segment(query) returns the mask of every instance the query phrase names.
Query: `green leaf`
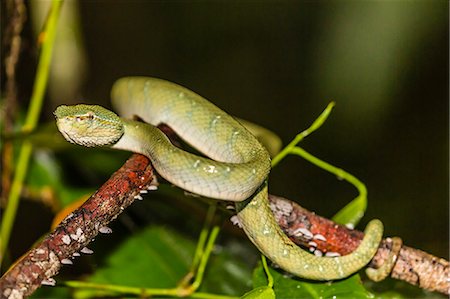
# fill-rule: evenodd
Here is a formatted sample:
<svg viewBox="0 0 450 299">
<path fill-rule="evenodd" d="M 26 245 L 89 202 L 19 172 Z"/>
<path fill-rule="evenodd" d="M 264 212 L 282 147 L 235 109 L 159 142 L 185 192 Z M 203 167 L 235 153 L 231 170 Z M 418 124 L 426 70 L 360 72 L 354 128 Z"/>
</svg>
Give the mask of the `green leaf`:
<svg viewBox="0 0 450 299">
<path fill-rule="evenodd" d="M 379 299 L 402 299 L 410 298 L 433 299 L 444 299 L 449 297 L 437 292 L 431 292 L 417 287 L 407 283 L 407 282 L 390 278 L 388 278 L 380 282 L 374 282 L 370 280 L 366 280 L 364 283 L 365 287 L 371 291 L 375 296 L 374 298 Z"/>
<path fill-rule="evenodd" d="M 332 217 L 332 220 L 337 223 L 347 225 L 345 224 L 350 224 L 356 226 L 365 213 L 367 206 L 367 200 L 365 196 L 360 195 L 354 199 L 349 203 L 345 206 Z"/>
<path fill-rule="evenodd" d="M 106 259 L 105 265 L 98 269 L 93 275 L 88 278 L 88 282 L 150 288 L 173 288 L 177 283 L 188 271 L 195 247 L 193 242 L 185 238 L 171 230 L 159 227 L 151 227 L 136 234 L 118 246 L 116 250 L 109 255 Z M 100 294 L 98 290 L 76 290 L 75 295 L 76 298 L 85 298 L 105 295 L 105 291 Z"/>
<path fill-rule="evenodd" d="M 177 284 L 189 271 L 195 248 L 195 242 L 170 229 L 153 226 L 135 234 L 121 244 L 104 259 L 104 264 L 93 274 L 86 281 L 106 285 L 159 289 L 168 289 L 175 288 Z M 220 254 L 212 255 L 207 265 L 205 276 L 199 291 L 211 293 L 235 295 L 243 293 L 249 289 L 251 272 L 247 265 L 236 256 L 225 250 L 221 250 Z M 79 288 L 75 290 L 75 298 L 83 298 L 105 296 L 117 297 L 121 294 L 111 291 Z"/>
<path fill-rule="evenodd" d="M 257 299 L 255 298 L 262 299 L 269 299 L 276 298 L 274 290 L 270 287 L 266 286 L 261 286 L 263 287 L 258 287 L 248 292 L 241 297 L 241 298 L 246 299 Z"/>
<path fill-rule="evenodd" d="M 361 282 L 359 275 L 354 275 L 344 280 L 329 282 L 315 282 L 298 279 L 285 274 L 283 274 L 272 268 L 269 268 L 274 280 L 274 290 L 277 298 L 349 298 L 360 299 L 373 298 L 373 295 L 364 288 Z M 253 279 L 254 287 L 257 288 L 267 285 L 267 279 L 261 264 L 254 270 Z"/>
<path fill-rule="evenodd" d="M 243 252 L 242 243 L 238 244 L 228 243 L 226 248 L 220 251 L 220 253 L 216 255 L 212 255 L 206 269 L 206 273 L 202 284 L 199 291 L 211 293 L 232 295 L 236 296 L 248 291 L 252 284 L 251 278 L 252 272 L 251 267 L 246 264 L 242 257 L 231 253 L 233 251 L 230 247 L 239 248 L 241 254 Z"/>
</svg>

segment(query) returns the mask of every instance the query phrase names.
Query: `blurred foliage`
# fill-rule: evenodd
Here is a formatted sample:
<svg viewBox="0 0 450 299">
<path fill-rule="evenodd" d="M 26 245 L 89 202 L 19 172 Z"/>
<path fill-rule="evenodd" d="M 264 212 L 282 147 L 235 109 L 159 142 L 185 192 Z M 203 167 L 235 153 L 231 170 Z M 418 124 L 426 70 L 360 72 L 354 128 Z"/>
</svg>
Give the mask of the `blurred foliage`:
<svg viewBox="0 0 450 299">
<path fill-rule="evenodd" d="M 362 298 L 372 298 L 372 296 L 362 285 L 358 275 L 354 275 L 347 279 L 340 281 L 322 283 L 324 282 L 316 282 L 300 280 L 286 274 L 281 273 L 273 269 L 269 269 L 274 279 L 274 290 L 277 298 L 348 298 L 353 298 L 357 299 Z M 266 285 L 266 278 L 261 266 L 260 264 L 255 270 L 253 276 L 254 286 L 258 287 Z"/>
</svg>

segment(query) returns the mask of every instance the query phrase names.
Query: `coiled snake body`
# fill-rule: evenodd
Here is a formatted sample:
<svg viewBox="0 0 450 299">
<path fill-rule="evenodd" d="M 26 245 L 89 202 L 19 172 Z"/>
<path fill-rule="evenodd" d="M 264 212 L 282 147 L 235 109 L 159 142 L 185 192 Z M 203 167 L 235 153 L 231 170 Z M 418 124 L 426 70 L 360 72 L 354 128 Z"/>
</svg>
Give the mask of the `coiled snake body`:
<svg viewBox="0 0 450 299">
<path fill-rule="evenodd" d="M 267 180 L 270 169 L 270 157 L 266 150 L 249 131 L 233 118 L 197 94 L 181 86 L 161 79 L 141 77 L 131 77 L 118 80 L 112 88 L 112 102 L 114 107 L 124 119 L 103 107 L 92 105 L 58 106 L 55 113 L 58 128 L 68 141 L 85 146 L 105 146 L 144 154 L 150 158 L 155 168 L 165 179 L 182 188 L 194 193 L 213 198 L 235 201 L 239 220 L 245 232 L 260 251 L 283 269 L 299 277 L 317 280 L 331 280 L 343 278 L 357 271 L 368 263 L 375 253 L 382 236 L 383 226 L 379 220 L 372 220 L 367 226 L 364 238 L 358 248 L 349 255 L 338 257 L 317 257 L 299 248 L 280 229 L 269 207 Z M 184 151 L 172 145 L 165 135 L 154 126 L 160 123 L 166 123 L 182 138 L 211 159 L 198 156 Z M 138 116 L 149 124 L 130 120 L 134 116 Z"/>
</svg>

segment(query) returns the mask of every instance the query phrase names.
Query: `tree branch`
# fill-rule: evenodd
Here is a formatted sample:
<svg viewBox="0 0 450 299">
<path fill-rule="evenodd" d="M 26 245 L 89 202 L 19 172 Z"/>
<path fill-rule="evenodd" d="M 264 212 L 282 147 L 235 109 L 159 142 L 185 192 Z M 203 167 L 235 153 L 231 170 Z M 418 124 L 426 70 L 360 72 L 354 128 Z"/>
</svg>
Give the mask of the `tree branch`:
<svg viewBox="0 0 450 299">
<path fill-rule="evenodd" d="M 155 183 L 153 171 L 147 158 L 140 155 L 134 154 L 105 184 L 78 209 L 71 214 L 51 233 L 40 243 L 20 259 L 0 280 L 0 298 L 20 298 L 31 295 L 41 284 L 56 284 L 52 277 L 57 274 L 62 265 L 72 263 L 72 259 L 80 253 L 91 253 L 86 247 L 95 237 L 100 232 L 105 231 L 105 227 L 113 220 L 143 192 Z M 316 254 L 347 254 L 356 248 L 363 237 L 363 233 L 334 223 L 330 220 L 326 219 L 304 209 L 292 201 L 276 196 L 270 196 L 271 207 L 281 227 L 297 244 L 308 247 Z M 429 290 L 449 294 L 449 263 L 445 260 L 438 258 L 419 250 L 404 246 L 390 276 Z M 390 250 L 391 242 L 388 238 L 383 240 L 377 253 L 373 259 L 371 265 L 377 267 L 381 265 L 386 258 Z"/>
<path fill-rule="evenodd" d="M 52 277 L 56 275 L 63 264 L 71 264 L 73 258 L 81 253 L 93 253 L 86 246 L 96 237 L 98 233 L 106 230 L 107 225 L 121 214 L 123 210 L 131 204 L 141 191 L 145 190 L 155 182 L 153 172 L 148 159 L 144 156 L 135 154 L 95 193 L 79 208 L 69 215 L 40 243 L 26 254 L 0 278 L 0 298 L 21 298 L 31 295 L 41 284 L 54 285 L 55 281 Z"/>
<path fill-rule="evenodd" d="M 298 245 L 308 247 L 311 252 L 320 255 L 324 254 L 333 255 L 337 253 L 340 255 L 346 255 L 355 250 L 364 236 L 362 232 L 350 229 L 342 225 L 339 225 L 330 220 L 317 215 L 303 208 L 293 201 L 276 196 L 270 195 L 271 208 L 279 224 L 285 233 Z M 440 292 L 448 295 L 450 290 L 450 269 L 448 261 L 437 257 L 420 250 L 406 246 L 402 246 L 395 264 L 390 275 L 393 278 L 405 281 L 411 284 L 427 290 Z M 376 254 L 369 265 L 370 267 L 379 268 L 386 260 L 391 250 L 392 242 L 390 238 L 385 238 L 382 241 Z"/>
</svg>

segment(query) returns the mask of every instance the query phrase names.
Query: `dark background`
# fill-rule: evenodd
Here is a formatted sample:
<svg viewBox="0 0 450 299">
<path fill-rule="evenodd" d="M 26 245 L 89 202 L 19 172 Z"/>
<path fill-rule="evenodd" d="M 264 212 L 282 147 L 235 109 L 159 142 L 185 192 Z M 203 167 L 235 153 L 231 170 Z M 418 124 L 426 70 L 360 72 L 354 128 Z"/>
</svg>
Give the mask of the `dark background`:
<svg viewBox="0 0 450 299">
<path fill-rule="evenodd" d="M 350 172 L 366 183 L 369 191 L 369 207 L 363 222 L 376 217 L 384 222 L 387 235 L 401 235 L 405 244 L 448 258 L 449 211 L 448 156 L 448 1 L 287 1 L 281 2 L 187 1 L 81 1 L 79 8 L 79 47 L 84 49 L 86 67 L 79 87 L 70 95 L 50 97 L 44 113 L 49 121 L 56 104 L 86 102 L 109 105 L 109 91 L 113 82 L 120 77 L 130 75 L 143 75 L 159 77 L 181 84 L 199 93 L 231 114 L 256 122 L 278 133 L 286 144 L 313 121 L 331 100 L 336 101 L 336 107 L 325 125 L 302 143 L 303 147 L 319 157 Z M 290 156 L 273 170 L 270 179 L 270 193 L 297 200 L 301 205 L 329 218 L 356 195 L 354 188 L 297 157 Z M 70 62 L 72 57 L 67 55 L 64 62 Z"/>
</svg>

